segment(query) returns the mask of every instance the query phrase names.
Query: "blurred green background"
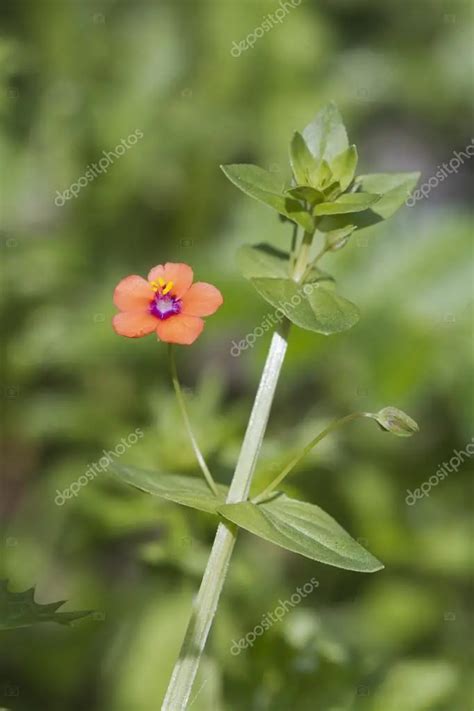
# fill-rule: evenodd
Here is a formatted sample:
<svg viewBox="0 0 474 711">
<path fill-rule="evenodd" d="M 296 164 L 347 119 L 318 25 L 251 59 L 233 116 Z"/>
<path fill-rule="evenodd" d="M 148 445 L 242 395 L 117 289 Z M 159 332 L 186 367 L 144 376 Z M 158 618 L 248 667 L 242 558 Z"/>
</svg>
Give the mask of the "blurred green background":
<svg viewBox="0 0 474 711">
<path fill-rule="evenodd" d="M 154 1 L 4 0 L 0 44 L 2 317 L 4 333 L 2 387 L 5 480 L 2 489 L 2 571 L 13 591 L 37 586 L 37 601 L 69 600 L 64 610 L 94 609 L 96 614 L 67 628 L 47 623 L 2 633 L 0 706 L 17 711 L 155 711 L 160 705 L 215 531 L 214 518 L 121 487 L 105 472 L 60 507 L 54 497 L 139 426 L 145 434 L 120 460 L 148 468 L 199 475 L 179 420 L 168 377 L 165 348 L 152 337 L 133 341 L 116 337 L 111 328 L 113 289 L 120 278 L 169 260 L 191 263 L 197 278 L 217 284 L 226 301 L 192 349 L 179 349 L 179 366 L 199 439 L 218 479 L 229 482 L 269 342 L 269 334 L 235 358 L 230 347 L 259 325 L 269 308 L 239 275 L 234 255 L 241 242 L 289 244 L 289 230 L 271 211 L 235 190 L 218 168 L 221 163 L 254 162 L 286 176 L 288 140 L 329 100 L 336 100 L 360 156 L 360 172 L 422 170 L 421 184 L 472 141 L 472 3 L 455 0 L 304 1 L 239 57 L 230 51 L 280 6 L 275 0 Z M 468 711 L 472 710 L 470 590 L 472 554 L 469 460 L 412 507 L 404 499 L 472 438 L 472 226 L 468 206 L 471 166 L 468 161 L 411 208 L 405 207 L 385 224 L 356 234 L 347 247 L 323 263 L 340 281 L 342 293 L 361 306 L 362 320 L 353 330 L 330 339 L 294 329 L 257 474 L 260 483 L 294 447 L 305 442 L 333 417 L 392 404 L 408 411 L 421 425 L 421 433 L 409 441 L 392 438 L 367 422 L 356 423 L 324 442 L 291 477 L 285 490 L 322 506 L 387 566 L 379 574 L 363 575 L 315 564 L 242 532 L 190 708 L 194 711 Z M 233 657 L 230 645 L 314 576 L 320 586 L 250 648 Z M 144 137 L 61 207 L 54 200 L 96 162 L 139 128 Z"/>
</svg>

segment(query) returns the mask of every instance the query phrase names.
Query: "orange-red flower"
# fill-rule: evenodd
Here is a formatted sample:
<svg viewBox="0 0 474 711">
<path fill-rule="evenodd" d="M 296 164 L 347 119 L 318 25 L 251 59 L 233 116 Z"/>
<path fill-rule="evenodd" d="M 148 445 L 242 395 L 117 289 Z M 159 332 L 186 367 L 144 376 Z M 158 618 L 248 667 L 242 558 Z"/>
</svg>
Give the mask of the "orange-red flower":
<svg viewBox="0 0 474 711">
<path fill-rule="evenodd" d="M 202 332 L 204 325 L 202 317 L 211 315 L 222 305 L 223 299 L 219 290 L 211 284 L 200 282 L 193 283 L 193 270 L 185 263 L 167 263 L 155 267 L 148 273 L 148 281 L 137 275 L 130 275 L 118 283 L 114 293 L 114 302 L 120 312 L 113 317 L 113 328 L 117 334 L 132 338 L 140 337 L 155 332 L 161 341 L 185 345 L 191 345 Z"/>
</svg>

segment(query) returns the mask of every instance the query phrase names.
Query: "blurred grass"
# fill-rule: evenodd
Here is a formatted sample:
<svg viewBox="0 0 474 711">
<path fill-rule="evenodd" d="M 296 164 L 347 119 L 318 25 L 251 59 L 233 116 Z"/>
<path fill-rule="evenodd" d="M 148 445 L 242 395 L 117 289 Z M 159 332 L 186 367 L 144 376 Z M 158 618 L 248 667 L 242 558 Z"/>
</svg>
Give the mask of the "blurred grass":
<svg viewBox="0 0 474 711">
<path fill-rule="evenodd" d="M 229 51 L 278 7 L 277 2 L 96 2 L 19 0 L 3 3 L 0 48 L 2 319 L 4 334 L 2 392 L 4 451 L 2 573 L 18 591 L 36 584 L 40 601 L 68 598 L 70 609 L 94 608 L 100 614 L 69 629 L 42 626 L 5 633 L 0 704 L 12 709 L 152 711 L 163 694 L 216 526 L 212 518 L 120 488 L 103 474 L 60 508 L 53 497 L 139 425 L 146 435 L 122 459 L 175 472 L 196 470 L 174 406 L 163 349 L 151 338 L 133 342 L 117 338 L 110 328 L 112 291 L 119 278 L 167 260 L 191 263 L 198 278 L 217 284 L 226 300 L 192 351 L 180 349 L 179 364 L 202 446 L 221 481 L 229 481 L 268 344 L 268 335 L 235 359 L 230 348 L 258 325 L 269 309 L 239 276 L 234 256 L 239 243 L 269 241 L 288 245 L 288 230 L 267 209 L 240 195 L 218 170 L 221 163 L 249 161 L 285 173 L 288 139 L 330 98 L 338 102 L 353 140 L 358 143 L 362 171 L 422 169 L 422 183 L 472 139 L 472 5 L 461 0 L 304 2 L 237 59 Z M 331 339 L 294 331 L 257 474 L 258 482 L 333 415 L 392 404 L 407 410 L 421 424 L 421 434 L 406 442 L 390 438 L 362 422 L 340 433 L 311 455 L 289 480 L 287 490 L 320 504 L 387 565 L 372 577 L 319 566 L 244 534 L 240 538 L 192 708 L 202 710 L 459 711 L 472 707 L 470 608 L 472 553 L 469 460 L 411 508 L 405 504 L 406 492 L 419 486 L 472 437 L 472 223 L 468 205 L 471 165 L 466 163 L 413 208 L 405 208 L 385 226 L 361 233 L 327 265 L 340 280 L 342 293 L 360 304 L 363 316 L 355 330 Z M 240 656 L 230 655 L 231 645 L 313 575 L 321 582 L 316 591 Z M 55 197 L 137 128 L 145 137 L 62 207 L 55 206 Z"/>
</svg>

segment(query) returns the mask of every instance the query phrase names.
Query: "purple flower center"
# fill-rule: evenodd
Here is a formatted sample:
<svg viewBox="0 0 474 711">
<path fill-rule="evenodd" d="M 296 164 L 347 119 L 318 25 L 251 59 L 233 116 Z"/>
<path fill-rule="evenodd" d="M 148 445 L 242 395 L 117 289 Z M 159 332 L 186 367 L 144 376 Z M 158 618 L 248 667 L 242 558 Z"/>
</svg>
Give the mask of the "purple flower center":
<svg viewBox="0 0 474 711">
<path fill-rule="evenodd" d="M 181 310 L 181 301 L 168 294 L 165 295 L 157 293 L 154 299 L 150 303 L 150 308 L 149 306 L 150 313 L 161 320 L 164 320 L 176 314 L 179 314 Z"/>
</svg>

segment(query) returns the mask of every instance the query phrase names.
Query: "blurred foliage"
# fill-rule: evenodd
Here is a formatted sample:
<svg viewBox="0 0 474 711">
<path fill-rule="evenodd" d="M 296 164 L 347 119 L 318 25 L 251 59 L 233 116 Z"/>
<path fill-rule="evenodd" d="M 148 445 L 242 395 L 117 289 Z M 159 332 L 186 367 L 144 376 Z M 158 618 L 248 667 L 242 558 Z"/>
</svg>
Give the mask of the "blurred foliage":
<svg viewBox="0 0 474 711">
<path fill-rule="evenodd" d="M 179 366 L 189 393 L 197 434 L 218 480 L 229 482 L 270 336 L 234 359 L 230 348 L 258 325 L 269 309 L 238 275 L 234 253 L 242 242 L 277 241 L 282 248 L 289 246 L 290 232 L 263 205 L 252 204 L 228 183 L 218 168 L 220 163 L 254 162 L 276 172 L 286 171 L 288 140 L 329 100 L 336 100 L 361 157 L 361 172 L 422 170 L 421 184 L 471 140 L 472 6 L 467 0 L 359 0 L 305 0 L 238 58 L 231 55 L 232 42 L 244 40 L 278 4 L 268 1 L 4 0 L 0 46 L 2 320 L 4 334 L 2 388 L 4 451 L 2 574 L 15 592 L 35 586 L 38 603 L 68 598 L 67 608 L 99 611 L 69 628 L 46 624 L 4 632 L 0 704 L 14 710 L 155 711 L 164 692 L 216 527 L 213 518 L 121 487 L 103 473 L 60 507 L 53 498 L 138 426 L 146 434 L 120 461 L 198 475 L 171 393 L 164 350 L 152 337 L 131 342 L 111 332 L 112 290 L 120 278 L 168 260 L 191 263 L 198 278 L 217 284 L 226 302 L 192 350 L 179 349 Z M 324 442 L 289 479 L 286 490 L 321 505 L 387 566 L 372 576 L 336 570 L 293 555 L 242 532 L 191 705 L 194 711 L 313 711 L 463 711 L 474 706 L 468 660 L 472 652 L 469 605 L 472 532 L 469 516 L 469 460 L 412 507 L 405 503 L 406 492 L 419 486 L 472 438 L 472 229 L 467 202 L 471 165 L 466 162 L 413 208 L 405 208 L 387 224 L 362 232 L 327 266 L 344 285 L 344 294 L 361 306 L 362 320 L 351 332 L 328 338 L 304 332 L 293 333 L 255 483 L 268 482 L 279 463 L 333 417 L 358 409 L 376 410 L 390 404 L 408 411 L 422 427 L 413 440 L 398 440 L 361 421 Z M 233 657 L 230 646 L 314 575 L 320 586 L 248 649 Z M 145 136 L 61 208 L 53 200 L 137 128 Z"/>
</svg>

